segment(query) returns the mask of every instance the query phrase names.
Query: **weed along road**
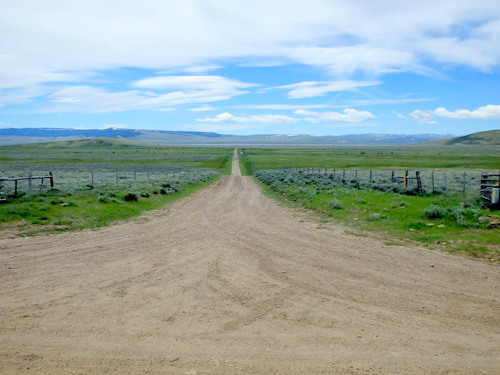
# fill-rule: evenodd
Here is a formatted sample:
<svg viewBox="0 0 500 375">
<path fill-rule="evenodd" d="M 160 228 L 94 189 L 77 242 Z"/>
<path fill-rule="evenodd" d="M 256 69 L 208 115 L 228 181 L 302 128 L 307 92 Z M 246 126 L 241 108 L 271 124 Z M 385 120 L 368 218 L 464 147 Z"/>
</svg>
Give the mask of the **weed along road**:
<svg viewBox="0 0 500 375">
<path fill-rule="evenodd" d="M 498 266 L 416 248 L 385 245 L 378 240 L 346 234 L 344 229 L 328 224 L 320 224 L 306 213 L 281 206 L 265 196 L 251 177 L 241 176 L 236 152 L 232 173 L 196 194 L 135 220 L 96 230 L 17 238 L 0 238 L 0 374 L 393 374 L 498 374 L 500 370 Z"/>
</svg>

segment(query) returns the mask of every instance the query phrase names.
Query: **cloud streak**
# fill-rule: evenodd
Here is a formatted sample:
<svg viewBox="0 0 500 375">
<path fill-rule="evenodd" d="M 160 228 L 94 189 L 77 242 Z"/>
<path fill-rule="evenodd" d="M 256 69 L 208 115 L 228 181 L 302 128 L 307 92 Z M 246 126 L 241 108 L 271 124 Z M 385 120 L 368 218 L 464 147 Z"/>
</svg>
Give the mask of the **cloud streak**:
<svg viewBox="0 0 500 375">
<path fill-rule="evenodd" d="M 371 113 L 367 111 L 362 111 L 354 109 L 344 109 L 343 113 L 339 112 L 318 112 L 303 110 L 298 110 L 293 113 L 300 115 L 305 116 L 305 120 L 312 123 L 329 123 L 334 122 L 351 123 L 355 123 L 362 122 L 366 120 L 376 118 L 376 116 Z"/>
<path fill-rule="evenodd" d="M 350 80 L 346 81 L 316 82 L 317 81 L 309 82 L 302 82 L 294 84 L 281 86 L 277 88 L 284 89 L 293 89 L 287 93 L 287 97 L 295 99 L 323 96 L 328 93 L 334 92 L 354 90 L 357 88 L 378 85 L 382 83 L 379 81 L 353 81 Z"/>
<path fill-rule="evenodd" d="M 235 116 L 230 113 L 226 112 L 218 115 L 214 117 L 208 117 L 201 119 L 195 119 L 200 122 L 219 123 L 236 123 L 259 124 L 289 124 L 298 122 L 299 120 L 295 118 L 283 115 L 276 115 L 266 114 L 262 115 L 242 116 Z"/>
</svg>

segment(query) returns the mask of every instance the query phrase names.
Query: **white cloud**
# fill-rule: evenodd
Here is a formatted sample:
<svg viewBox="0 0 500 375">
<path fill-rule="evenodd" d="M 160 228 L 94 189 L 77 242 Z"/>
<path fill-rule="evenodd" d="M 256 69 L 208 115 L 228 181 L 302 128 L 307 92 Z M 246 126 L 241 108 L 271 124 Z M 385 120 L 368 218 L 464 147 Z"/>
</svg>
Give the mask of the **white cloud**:
<svg viewBox="0 0 500 375">
<path fill-rule="evenodd" d="M 207 105 L 202 105 L 204 106 L 189 109 L 189 111 L 198 112 L 204 112 L 213 111 L 217 110 L 217 108 Z"/>
<path fill-rule="evenodd" d="M 500 42 L 500 2 L 488 0 L 474 0 L 403 2 L 399 0 L 386 0 L 379 2 L 340 0 L 281 0 L 249 2 L 242 0 L 171 1 L 149 0 L 147 6 L 134 0 L 110 1 L 99 0 L 47 2 L 29 0 L 3 1 L 0 13 L 0 48 L 4 59 L 0 69 L 0 82 L 9 87 L 17 87 L 46 82 L 75 81 L 74 72 L 92 72 L 120 67 L 138 67 L 157 70 L 180 69 L 190 72 L 203 72 L 226 61 L 250 65 L 269 61 L 275 64 L 299 63 L 321 67 L 337 77 L 348 77 L 357 71 L 374 75 L 406 71 L 429 72 L 444 64 L 460 65 L 483 70 L 493 69 L 500 64 L 500 48 L 495 48 Z"/>
<path fill-rule="evenodd" d="M 437 108 L 434 112 L 435 116 L 448 118 L 461 119 L 500 119 L 500 105 L 487 105 L 471 111 L 469 110 L 461 109 L 454 111 L 450 111 L 443 107 Z"/>
<path fill-rule="evenodd" d="M 408 115 L 411 117 L 415 120 L 421 123 L 428 124 L 433 124 L 437 122 L 433 120 L 433 116 L 431 112 L 432 111 L 426 112 L 420 110 L 416 110 L 412 112 Z"/>
<path fill-rule="evenodd" d="M 305 104 L 298 105 L 292 104 L 265 104 L 263 105 L 239 105 L 231 106 L 231 108 L 238 109 L 253 109 L 262 110 L 260 109 L 267 110 L 296 110 L 303 109 L 324 108 L 331 108 L 336 107 L 335 105 L 325 104 L 309 104 L 311 105 Z"/>
<path fill-rule="evenodd" d="M 205 103 L 226 100 L 238 95 L 248 93 L 240 89 L 257 86 L 252 84 L 217 76 L 159 76 L 144 79 L 131 83 L 133 87 L 141 89 L 118 92 L 110 92 L 105 89 L 86 85 L 71 86 L 60 89 L 48 96 L 49 100 L 58 105 L 47 110 L 48 112 L 71 111 L 96 112 L 105 112 L 135 110 L 154 110 L 167 111 L 178 105 L 197 103 Z"/>
<path fill-rule="evenodd" d="M 322 96 L 330 92 L 347 91 L 356 89 L 360 87 L 372 86 L 380 84 L 380 81 L 339 81 L 323 82 L 309 81 L 277 87 L 283 89 L 293 89 L 287 93 L 287 97 L 295 99 Z"/>
<path fill-rule="evenodd" d="M 232 115 L 231 113 L 226 112 L 216 115 L 218 116 L 212 118 L 208 117 L 201 119 L 196 119 L 196 121 L 204 122 L 219 123 L 241 123 L 264 124 L 288 124 L 298 122 L 299 120 L 295 118 L 283 115 L 272 115 L 268 114 L 260 115 L 245 116 L 241 117 Z"/>
<path fill-rule="evenodd" d="M 444 107 L 440 107 L 434 110 L 428 111 L 414 110 L 409 116 L 422 123 L 437 123 L 432 119 L 436 117 L 459 119 L 475 119 L 479 120 L 500 119 L 500 105 L 485 105 L 487 106 L 480 107 L 474 110 L 458 109 L 460 110 L 450 111 Z"/>
<path fill-rule="evenodd" d="M 354 109 L 344 109 L 343 113 L 337 112 L 316 112 L 304 110 L 298 110 L 294 112 L 299 115 L 306 116 L 305 120 L 312 123 L 334 122 L 355 123 L 364 121 L 373 118 L 377 117 L 371 113 L 367 111 L 361 111 Z"/>
<path fill-rule="evenodd" d="M 191 76 L 160 76 L 147 78 L 137 81 L 132 84 L 132 87 L 154 89 L 172 89 L 195 90 L 208 90 L 231 91 L 238 89 L 253 87 L 258 86 L 255 84 L 247 83 L 219 76 L 207 75 L 195 75 Z"/>
</svg>

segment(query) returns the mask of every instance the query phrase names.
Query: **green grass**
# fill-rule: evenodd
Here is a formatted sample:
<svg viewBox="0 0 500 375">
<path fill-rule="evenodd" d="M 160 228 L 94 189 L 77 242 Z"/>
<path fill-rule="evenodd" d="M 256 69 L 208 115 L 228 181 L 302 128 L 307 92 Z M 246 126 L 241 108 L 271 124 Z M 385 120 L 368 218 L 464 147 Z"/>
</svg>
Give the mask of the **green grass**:
<svg viewBox="0 0 500 375">
<path fill-rule="evenodd" d="M 313 148 L 300 147 L 292 148 L 245 148 L 244 152 L 250 159 L 254 168 L 261 169 L 298 168 L 333 168 L 386 169 L 448 168 L 498 170 L 500 157 L 500 148 L 483 148 L 423 147 L 411 146 L 389 147 L 359 147 Z"/>
</svg>

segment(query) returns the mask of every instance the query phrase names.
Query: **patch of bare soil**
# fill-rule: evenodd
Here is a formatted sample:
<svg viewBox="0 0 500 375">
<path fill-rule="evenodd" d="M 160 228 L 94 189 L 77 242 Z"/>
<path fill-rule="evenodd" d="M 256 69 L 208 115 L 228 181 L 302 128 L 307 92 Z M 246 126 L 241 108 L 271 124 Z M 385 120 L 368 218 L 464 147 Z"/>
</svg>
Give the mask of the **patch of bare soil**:
<svg viewBox="0 0 500 375">
<path fill-rule="evenodd" d="M 416 248 L 386 246 L 376 240 L 352 236 L 333 226 L 320 229 L 302 213 L 282 207 L 263 195 L 251 178 L 240 176 L 236 152 L 233 173 L 200 192 L 162 210 L 155 211 L 138 220 L 101 229 L 47 236 L 0 239 L 0 374 L 385 374 L 499 374 L 500 366 L 498 266 Z"/>
</svg>

